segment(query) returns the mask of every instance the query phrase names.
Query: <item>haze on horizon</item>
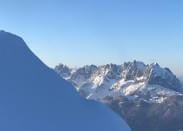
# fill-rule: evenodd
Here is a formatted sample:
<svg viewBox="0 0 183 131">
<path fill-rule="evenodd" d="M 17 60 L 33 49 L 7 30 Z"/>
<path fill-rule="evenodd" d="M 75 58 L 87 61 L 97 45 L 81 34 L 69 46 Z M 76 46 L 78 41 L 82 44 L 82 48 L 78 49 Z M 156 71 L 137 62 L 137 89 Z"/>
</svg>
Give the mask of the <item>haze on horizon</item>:
<svg viewBox="0 0 183 131">
<path fill-rule="evenodd" d="M 183 54 L 183 7 L 183 1 L 161 0 L 141 0 L 137 1 L 117 0 L 77 0 L 33 0 L 29 1 L 23 0 L 0 0 L 0 15 L 1 19 L 0 24 L 0 29 L 17 34 L 23 38 L 36 55 L 37 55 L 49 66 L 53 67 L 61 62 L 73 66 L 79 66 L 87 64 L 96 64 L 98 65 L 110 63 L 121 64 L 126 61 L 131 61 L 135 60 L 142 61 L 148 64 L 155 62 L 157 62 L 164 67 L 168 67 L 178 75 L 183 75 L 183 60 L 182 62 Z"/>
</svg>

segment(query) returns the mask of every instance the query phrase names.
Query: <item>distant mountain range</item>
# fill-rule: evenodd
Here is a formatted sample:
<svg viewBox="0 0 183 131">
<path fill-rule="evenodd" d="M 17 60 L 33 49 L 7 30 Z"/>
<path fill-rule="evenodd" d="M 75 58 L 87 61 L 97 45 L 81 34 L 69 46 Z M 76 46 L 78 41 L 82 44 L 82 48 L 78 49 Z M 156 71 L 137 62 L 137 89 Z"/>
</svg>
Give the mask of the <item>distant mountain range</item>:
<svg viewBox="0 0 183 131">
<path fill-rule="evenodd" d="M 49 68 L 34 55 L 29 49 L 22 38 L 7 32 L 0 31 L 0 131 L 130 131 L 130 129 L 126 123 L 116 114 L 107 107 L 100 103 L 93 101 L 88 101 L 80 96 L 76 91 L 73 86 L 63 79 L 60 78 L 53 70 Z"/>
<path fill-rule="evenodd" d="M 101 66 L 89 65 L 79 68 L 69 68 L 68 66 L 61 64 L 55 67 L 55 71 L 63 78 L 68 81 L 74 86 L 81 95 L 88 99 L 99 101 L 106 104 L 125 119 L 133 131 L 183 131 L 183 89 L 182 85 L 180 81 L 172 72 L 169 68 L 163 68 L 157 63 L 149 64 L 147 65 L 142 62 L 136 61 L 128 62 L 121 65 L 111 64 L 103 65 Z"/>
</svg>

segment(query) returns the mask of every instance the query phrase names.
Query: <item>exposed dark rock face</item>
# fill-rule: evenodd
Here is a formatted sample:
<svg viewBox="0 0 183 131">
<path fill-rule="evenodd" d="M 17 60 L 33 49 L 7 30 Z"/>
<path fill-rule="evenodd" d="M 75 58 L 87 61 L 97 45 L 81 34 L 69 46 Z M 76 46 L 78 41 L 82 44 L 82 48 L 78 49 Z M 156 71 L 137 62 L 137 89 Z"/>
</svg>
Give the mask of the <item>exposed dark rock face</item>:
<svg viewBox="0 0 183 131">
<path fill-rule="evenodd" d="M 59 73 L 62 73 L 63 77 L 65 78 L 71 75 L 71 69 L 65 65 L 61 64 L 58 64 L 60 65 L 55 67 L 55 71 Z"/>
<path fill-rule="evenodd" d="M 155 65 L 151 65 L 146 69 L 145 73 L 146 75 L 144 76 L 148 76 L 146 78 L 148 83 L 151 84 L 160 85 L 167 88 L 177 91 L 182 91 L 181 85 L 179 80 L 177 78 L 170 70 L 171 69 L 166 68 L 162 68 L 157 64 L 153 64 Z"/>
<path fill-rule="evenodd" d="M 131 80 L 135 80 L 140 77 L 142 77 L 144 78 L 140 80 L 149 83 L 147 84 L 156 85 L 160 85 L 167 88 L 172 89 L 176 91 L 183 91 L 183 88 L 182 90 L 180 82 L 177 78 L 170 70 L 169 68 L 161 68 L 158 63 L 154 63 L 150 65 L 145 65 L 144 63 L 135 61 L 133 62 L 124 63 L 122 66 L 123 70 L 122 76 L 126 81 Z"/>
<path fill-rule="evenodd" d="M 77 71 L 72 74 L 71 79 L 74 80 L 79 81 L 81 79 L 87 79 L 91 77 L 93 71 L 94 72 L 95 72 L 97 68 L 95 65 L 91 65 L 89 66 L 85 66 L 82 68 L 77 69 Z"/>
<path fill-rule="evenodd" d="M 136 78 L 143 76 L 146 66 L 144 63 L 140 62 L 137 62 L 136 61 L 132 62 L 124 63 L 122 66 L 123 71 L 122 72 L 122 76 L 126 81 L 131 80 L 136 80 Z"/>
</svg>

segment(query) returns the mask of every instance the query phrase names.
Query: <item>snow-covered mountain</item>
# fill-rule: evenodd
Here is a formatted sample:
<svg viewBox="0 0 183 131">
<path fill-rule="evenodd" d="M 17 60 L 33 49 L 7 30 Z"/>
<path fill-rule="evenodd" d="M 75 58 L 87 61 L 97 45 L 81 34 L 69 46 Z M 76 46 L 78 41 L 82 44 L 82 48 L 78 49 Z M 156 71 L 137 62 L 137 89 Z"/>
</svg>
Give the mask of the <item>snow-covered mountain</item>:
<svg viewBox="0 0 183 131">
<path fill-rule="evenodd" d="M 72 85 L 67 82 L 59 77 L 54 71 L 43 64 L 28 48 L 22 38 L 12 34 L 0 30 L 0 117 L 0 130 L 3 131 L 130 131 L 128 125 L 117 115 L 105 106 L 94 101 L 88 101 L 83 98 L 77 93 Z"/>
<path fill-rule="evenodd" d="M 56 72 L 62 76 L 65 79 L 69 81 L 76 87 L 78 91 L 88 99 L 101 100 L 106 97 L 110 97 L 114 98 L 120 96 L 126 96 L 130 99 L 138 99 L 139 97 L 149 102 L 161 102 L 166 99 L 166 95 L 167 96 L 178 94 L 180 95 L 183 90 L 181 86 L 180 82 L 172 72 L 168 68 L 164 68 L 160 67 L 157 63 L 149 64 L 151 65 L 146 65 L 141 62 L 133 61 L 135 62 L 130 62 L 119 65 L 111 64 L 100 66 L 91 65 L 89 66 L 85 66 L 81 68 L 75 69 L 70 68 L 65 65 L 61 64 L 55 67 Z M 147 92 L 151 93 L 147 97 Z"/>
<path fill-rule="evenodd" d="M 55 67 L 55 71 L 62 77 L 74 85 L 79 93 L 88 99 L 96 100 L 109 105 L 109 106 L 123 117 L 125 118 L 128 123 L 134 131 L 143 131 L 144 127 L 143 125 L 145 121 L 148 131 L 160 131 L 164 130 L 169 131 L 175 131 L 181 129 L 183 130 L 183 118 L 170 116 L 170 114 L 167 116 L 171 119 L 166 120 L 162 116 L 163 113 L 166 117 L 166 112 L 173 112 L 175 108 L 170 101 L 175 100 L 183 100 L 183 88 L 180 82 L 170 69 L 160 67 L 160 65 L 156 63 L 146 65 L 142 62 L 134 61 L 132 62 L 128 62 L 121 65 L 111 64 L 103 65 L 101 66 L 89 65 L 79 68 L 70 68 L 65 65 L 61 64 Z M 176 109 L 182 109 L 179 107 L 183 107 L 183 101 L 178 101 Z M 171 121 L 178 121 L 173 127 L 172 124 L 168 125 L 169 122 L 174 123 Z M 152 109 L 154 109 L 162 107 L 162 110 L 156 111 Z M 142 113 L 145 110 L 144 114 L 149 113 L 144 117 Z M 144 103 L 149 106 L 142 108 L 140 108 L 144 106 Z M 182 110 L 177 114 L 183 115 Z M 158 124 L 152 126 L 153 122 Z M 161 121 L 164 120 L 164 125 Z M 158 118 L 156 115 L 159 113 Z M 160 126 L 159 123 L 162 123 Z M 166 104 L 169 103 L 169 105 Z M 125 108 L 128 107 L 128 109 Z"/>
</svg>

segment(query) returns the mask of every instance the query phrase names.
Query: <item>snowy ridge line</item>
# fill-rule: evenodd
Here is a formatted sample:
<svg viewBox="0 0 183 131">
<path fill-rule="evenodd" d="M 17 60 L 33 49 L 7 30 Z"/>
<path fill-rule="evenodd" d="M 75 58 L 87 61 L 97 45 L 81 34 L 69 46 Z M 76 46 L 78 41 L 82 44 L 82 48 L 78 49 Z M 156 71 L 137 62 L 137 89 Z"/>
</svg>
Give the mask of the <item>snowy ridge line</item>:
<svg viewBox="0 0 183 131">
<path fill-rule="evenodd" d="M 167 68 L 163 68 L 157 63 L 149 64 L 147 65 L 142 62 L 134 61 L 132 62 L 127 62 L 121 65 L 112 64 L 102 65 L 103 66 L 88 65 L 75 69 L 77 68 L 72 69 L 65 65 L 61 64 L 55 67 L 55 71 L 62 77 L 67 80 L 70 81 L 81 94 L 88 99 L 92 99 L 94 100 L 101 101 L 107 97 L 111 97 L 114 99 L 119 96 L 124 96 L 132 100 L 141 99 L 150 103 L 160 103 L 167 99 L 167 97 L 175 95 L 182 95 L 183 88 L 182 87 L 179 80 L 177 78 L 171 71 L 171 70 Z"/>
</svg>

